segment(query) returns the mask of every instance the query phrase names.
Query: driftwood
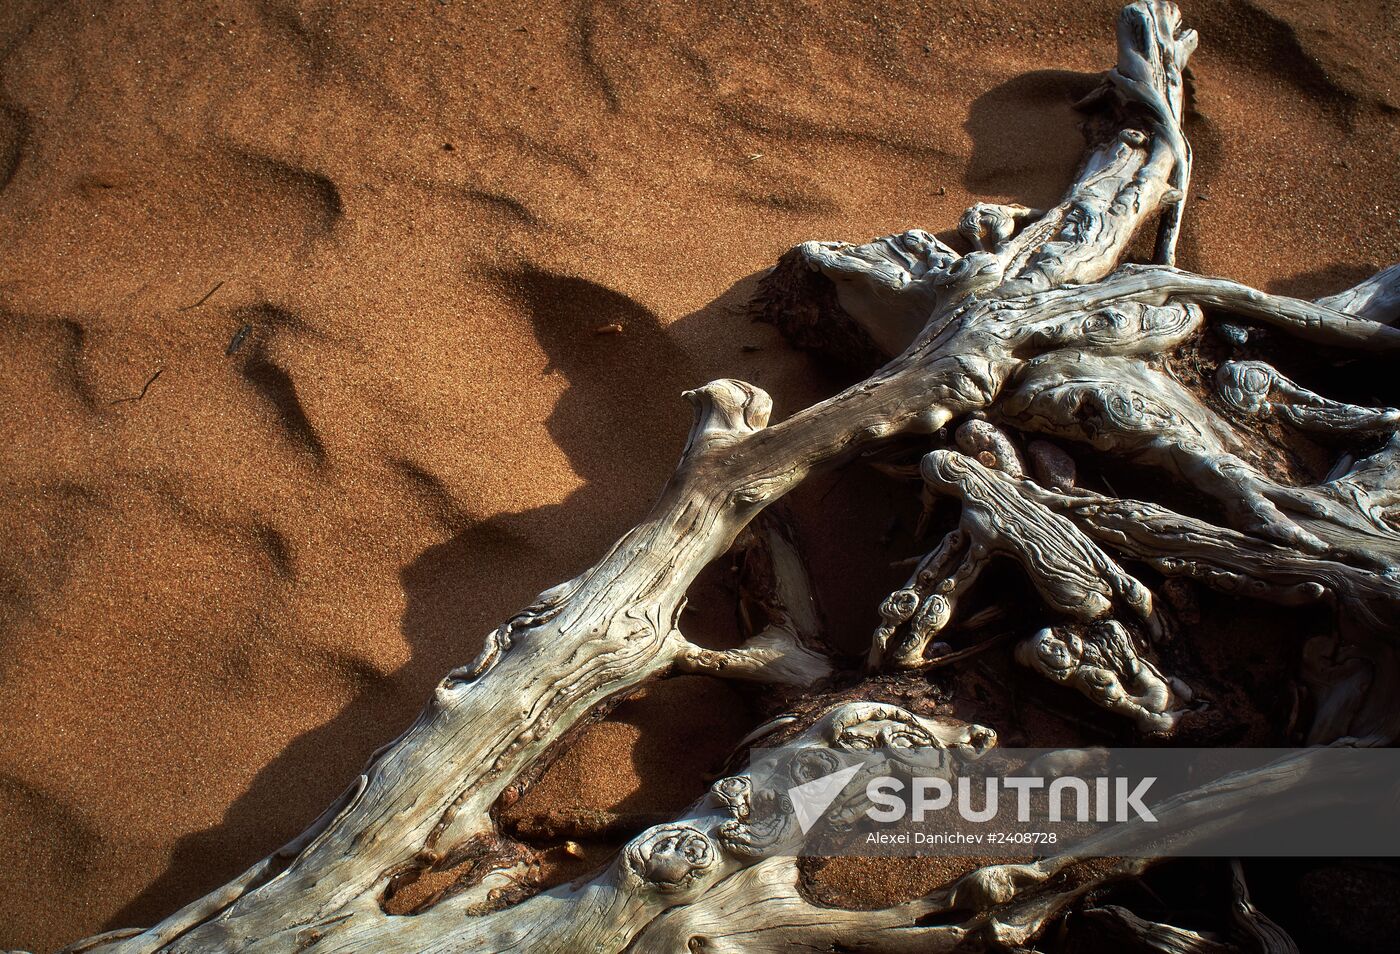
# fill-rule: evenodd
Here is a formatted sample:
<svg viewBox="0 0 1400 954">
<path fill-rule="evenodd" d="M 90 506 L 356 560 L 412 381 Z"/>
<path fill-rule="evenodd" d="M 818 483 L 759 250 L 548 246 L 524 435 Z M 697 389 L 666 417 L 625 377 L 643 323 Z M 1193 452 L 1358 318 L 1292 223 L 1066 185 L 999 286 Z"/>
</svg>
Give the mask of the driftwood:
<svg viewBox="0 0 1400 954">
<path fill-rule="evenodd" d="M 69 952 L 252 952 L 952 950 L 971 945 L 1023 946 L 1098 886 L 1143 872 L 1151 859 L 1108 859 L 1089 867 L 1067 857 L 978 869 L 925 898 L 879 911 L 832 910 L 805 898 L 793 858 L 759 856 L 792 834 L 754 803 L 743 774 L 724 779 L 683 817 L 638 833 L 605 870 L 580 883 L 531 888 L 528 858 L 499 828 L 493 811 L 517 799 L 571 729 L 641 684 L 674 672 L 704 672 L 817 692 L 839 667 L 821 646 L 810 590 L 794 540 L 764 511 L 812 474 L 913 435 L 931 449 L 918 469 L 931 502 L 955 500 L 963 517 L 882 608 L 867 665 L 878 670 L 936 665 L 935 637 L 958 618 L 960 598 L 993 556 L 1017 562 L 1051 611 L 1058 628 L 1029 638 L 1017 658 L 1150 733 L 1172 734 L 1193 693 L 1153 658 L 1166 629 L 1161 599 L 1132 568 L 1262 601 L 1330 606 L 1335 625 L 1308 645 L 1305 677 L 1314 700 L 1309 741 L 1392 742 L 1400 732 L 1389 689 L 1398 683 L 1393 638 L 1400 601 L 1400 439 L 1393 436 L 1400 412 L 1330 401 L 1253 358 L 1222 363 L 1205 388 L 1178 378 L 1166 357 L 1215 330 L 1240 338 L 1255 328 L 1332 349 L 1400 350 L 1400 267 L 1318 302 L 1297 300 L 1178 270 L 1173 259 L 1190 183 L 1183 72 L 1197 41 L 1170 2 L 1137 0 L 1118 19 L 1118 62 L 1083 107 L 1090 150 L 1062 203 L 1049 210 L 978 204 L 959 223 L 964 252 L 919 229 L 865 244 L 809 242 L 787 255 L 764 284 L 767 314 L 795 343 L 858 361 L 879 355 L 884 367 L 833 397 L 770 426 L 770 397 L 744 381 L 718 380 L 687 394 L 696 416 L 677 470 L 648 516 L 584 574 L 549 590 L 493 632 L 478 660 L 446 675 L 411 728 L 383 749 L 309 830 L 232 881 L 148 929 L 114 932 L 71 945 Z M 918 716 L 891 706 L 847 702 L 779 721 L 779 731 L 814 752 L 893 737 L 918 746 L 989 746 L 996 728 Z M 684 637 L 684 594 L 702 569 L 737 544 L 763 567 L 750 597 L 762 625 L 743 647 L 721 652 L 698 648 Z M 1221 522 L 1080 488 L 1073 450 L 1081 446 L 1157 473 L 1214 503 Z M 1325 481 L 1299 485 L 1264 467 L 1263 425 L 1321 433 L 1335 442 L 1338 465 Z M 1071 920 L 1132 937 L 1146 950 L 1255 950 L 1263 941 L 1193 935 L 1110 906 L 1088 909 Z M 392 894 L 423 872 L 458 867 L 470 874 L 412 913 L 390 913 Z M 1247 798 L 1246 786 L 1216 792 L 1189 818 L 1227 819 Z M 1121 264 L 1134 234 L 1157 224 L 1152 264 Z M 787 308 L 814 282 L 823 283 L 825 305 Z M 1284 773 L 1259 784 L 1319 784 Z"/>
</svg>

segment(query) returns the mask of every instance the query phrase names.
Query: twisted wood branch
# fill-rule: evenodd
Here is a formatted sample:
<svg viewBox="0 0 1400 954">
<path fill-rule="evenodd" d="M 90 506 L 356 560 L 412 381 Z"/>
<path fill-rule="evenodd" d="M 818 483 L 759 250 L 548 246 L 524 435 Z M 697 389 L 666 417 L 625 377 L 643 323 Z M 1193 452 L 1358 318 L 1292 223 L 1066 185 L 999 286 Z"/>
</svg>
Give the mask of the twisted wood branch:
<svg viewBox="0 0 1400 954">
<path fill-rule="evenodd" d="M 1397 269 L 1317 303 L 1277 296 L 1172 267 L 1192 162 L 1183 129 L 1184 69 L 1197 41 L 1171 2 L 1135 0 L 1119 18 L 1117 64 L 1089 102 L 1091 150 L 1062 203 L 1045 212 L 1013 206 L 976 205 L 962 220 L 965 254 L 917 229 L 868 244 L 808 243 L 786 258 L 764 292 L 771 307 L 795 274 L 833 283 L 835 308 L 783 308 L 772 318 L 801 345 L 885 355 L 889 363 L 849 389 L 771 426 L 769 396 L 749 383 L 721 379 L 687 394 L 697 413 L 678 468 L 646 518 L 585 573 L 548 591 L 492 633 L 479 659 L 446 675 L 414 724 L 380 751 L 315 825 L 244 874 L 148 929 L 117 932 L 74 944 L 68 951 L 137 952 L 783 950 L 952 950 L 967 942 L 1022 945 L 1093 886 L 1142 871 L 1150 859 L 1117 859 L 1086 875 L 1070 858 L 984 868 L 924 899 L 873 913 L 821 909 L 802 897 L 791 858 L 756 859 L 744 844 L 772 839 L 734 781 L 679 820 L 638 834 L 599 877 L 522 898 L 520 858 L 498 830 L 491 811 L 548 761 L 567 731 L 637 686 L 673 671 L 697 671 L 810 688 L 834 671 L 817 638 L 809 591 L 791 540 L 771 524 L 748 525 L 810 475 L 902 435 L 929 435 L 970 414 L 1117 454 L 1192 484 L 1226 505 L 1227 529 L 1153 505 L 1076 490 L 1073 461 L 1055 447 L 1028 448 L 1032 477 L 997 469 L 1019 455 L 969 429 L 970 458 L 936 454 L 923 473 L 964 505 L 964 527 L 919 570 L 954 582 L 932 620 L 953 613 L 956 593 L 993 551 L 1019 559 L 1052 609 L 1088 622 L 1123 607 L 1150 629 L 1155 618 L 1152 596 L 1118 561 L 1132 560 L 1241 595 L 1282 602 L 1330 600 L 1338 612 L 1337 644 L 1318 648 L 1311 676 L 1332 695 L 1317 724 L 1384 741 L 1399 733 L 1345 663 L 1361 654 L 1374 681 L 1392 678 L 1378 661 L 1397 607 L 1396 442 L 1319 486 L 1295 489 L 1268 478 L 1241 457 L 1242 435 L 1162 366 L 1161 355 L 1198 338 L 1216 311 L 1321 345 L 1385 352 L 1399 347 Z M 760 603 L 767 626 L 735 651 L 702 651 L 682 635 L 684 594 L 699 572 L 737 542 L 766 552 L 772 581 Z M 1394 412 L 1339 405 L 1271 376 L 1268 392 L 1239 388 L 1239 371 L 1224 373 L 1244 412 L 1279 394 L 1283 416 L 1337 433 L 1385 430 Z M 818 751 L 856 724 L 912 734 L 928 744 L 969 744 L 975 731 L 875 706 L 792 726 Z M 474 878 L 416 914 L 390 915 L 383 902 L 398 878 L 472 857 Z M 895 630 L 913 618 L 896 607 L 871 656 L 875 664 L 919 665 L 932 625 L 894 645 Z M 1246 796 L 1228 786 L 1182 817 L 1224 823 Z M 1160 219 L 1154 265 L 1118 265 L 1134 233 Z M 915 608 L 934 596 L 915 574 Z"/>
</svg>

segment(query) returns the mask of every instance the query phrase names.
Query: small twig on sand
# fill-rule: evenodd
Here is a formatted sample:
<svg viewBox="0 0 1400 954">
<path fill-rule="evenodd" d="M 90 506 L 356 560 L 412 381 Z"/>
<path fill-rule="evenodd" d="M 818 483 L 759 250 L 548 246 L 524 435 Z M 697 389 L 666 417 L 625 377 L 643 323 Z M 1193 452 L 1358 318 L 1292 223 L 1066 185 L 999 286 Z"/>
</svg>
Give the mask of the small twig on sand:
<svg viewBox="0 0 1400 954">
<path fill-rule="evenodd" d="M 184 306 L 177 309 L 180 312 L 189 311 L 202 305 L 210 299 L 223 285 L 224 281 L 220 280 L 200 299 L 192 305 Z"/>
<path fill-rule="evenodd" d="M 112 405 L 128 402 L 139 402 L 145 397 L 149 389 L 156 379 L 162 374 L 164 369 L 163 367 L 158 369 L 148 378 L 140 391 L 138 395 L 114 399 L 109 403 Z"/>
<path fill-rule="evenodd" d="M 232 337 L 226 349 L 226 356 L 231 356 L 240 348 L 253 329 L 252 323 L 245 323 Z"/>
</svg>

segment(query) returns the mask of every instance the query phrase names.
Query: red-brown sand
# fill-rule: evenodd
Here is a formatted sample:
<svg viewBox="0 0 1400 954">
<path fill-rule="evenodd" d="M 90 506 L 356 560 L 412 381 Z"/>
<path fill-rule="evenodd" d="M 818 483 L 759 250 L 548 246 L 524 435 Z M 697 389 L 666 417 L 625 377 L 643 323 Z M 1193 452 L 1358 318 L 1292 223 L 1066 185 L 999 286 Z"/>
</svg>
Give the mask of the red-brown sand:
<svg viewBox="0 0 1400 954">
<path fill-rule="evenodd" d="M 1070 102 L 1112 58 L 1116 0 L 879 5 L 833 2 L 674 4 L 393 2 L 158 2 L 9 0 L 0 6 L 0 807 L 0 946 L 44 951 L 105 928 L 148 923 L 232 876 L 308 824 L 377 747 L 406 725 L 443 672 L 475 656 L 483 634 L 542 589 L 580 570 L 644 512 L 677 456 L 690 415 L 678 392 L 720 375 L 746 378 L 772 391 L 780 415 L 811 402 L 832 385 L 744 310 L 756 273 L 804 238 L 861 239 L 914 226 L 946 230 L 975 198 L 1049 204 L 1072 175 L 1080 143 Z M 1331 291 L 1399 258 L 1400 19 L 1387 3 L 1186 2 L 1203 42 L 1196 58 L 1195 191 L 1182 248 L 1183 265 L 1302 295 Z M 733 688 L 659 685 L 614 724 L 596 727 L 533 797 L 560 810 L 672 811 L 701 791 L 750 718 Z M 803 527 L 838 642 L 860 642 L 891 571 L 869 523 L 894 491 L 859 475 L 804 497 Z"/>
</svg>

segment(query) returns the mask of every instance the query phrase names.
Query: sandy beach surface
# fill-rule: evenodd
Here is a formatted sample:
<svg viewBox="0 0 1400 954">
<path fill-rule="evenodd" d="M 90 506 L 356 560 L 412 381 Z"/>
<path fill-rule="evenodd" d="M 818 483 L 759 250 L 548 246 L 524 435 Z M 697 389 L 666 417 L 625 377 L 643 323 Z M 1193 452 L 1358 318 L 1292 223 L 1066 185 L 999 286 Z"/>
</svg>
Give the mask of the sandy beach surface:
<svg viewBox="0 0 1400 954">
<path fill-rule="evenodd" d="M 1081 144 L 1071 103 L 1112 60 L 1116 0 L 872 5 L 836 2 L 666 4 L 398 2 L 161 2 L 8 0 L 0 6 L 0 946 L 46 951 L 101 929 L 149 923 L 236 874 L 310 823 L 375 749 L 407 725 L 440 675 L 475 656 L 484 634 L 539 591 L 581 570 L 643 514 L 677 458 L 691 413 L 679 393 L 717 376 L 739 376 L 771 391 L 781 416 L 830 392 L 835 382 L 747 312 L 757 274 L 799 240 L 858 239 L 916 226 L 944 232 L 975 199 L 1051 204 L 1074 172 Z M 1202 40 L 1195 67 L 1195 191 L 1180 254 L 1183 266 L 1306 297 L 1338 289 L 1399 258 L 1400 17 L 1392 3 L 1185 2 Z M 590 732 L 529 797 L 539 811 L 672 812 L 694 798 L 752 722 L 745 695 L 725 684 L 691 677 L 654 686 Z M 895 491 L 872 476 L 816 480 L 797 507 L 836 642 L 859 645 L 895 572 L 871 529 Z M 936 872 L 839 864 L 863 907 L 916 894 Z"/>
</svg>

